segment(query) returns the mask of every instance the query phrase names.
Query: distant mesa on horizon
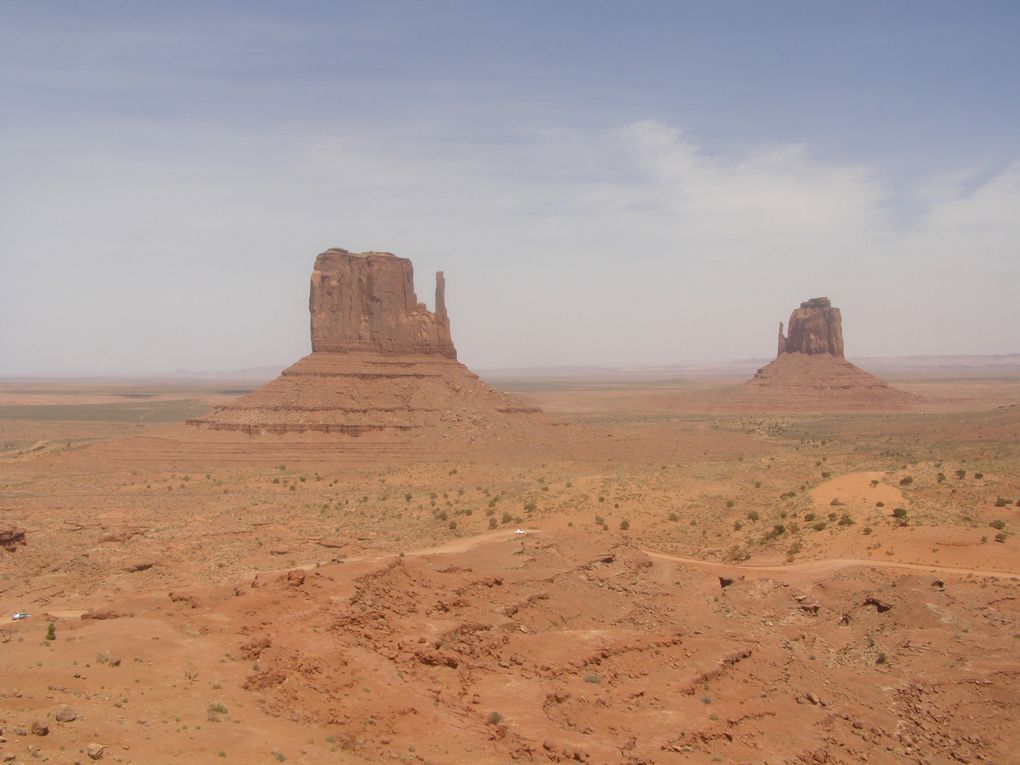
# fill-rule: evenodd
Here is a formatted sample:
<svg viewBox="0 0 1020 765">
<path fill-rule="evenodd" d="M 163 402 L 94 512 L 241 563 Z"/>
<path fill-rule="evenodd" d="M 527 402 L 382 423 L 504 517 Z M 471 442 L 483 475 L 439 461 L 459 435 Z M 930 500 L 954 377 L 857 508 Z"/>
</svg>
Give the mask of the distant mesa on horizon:
<svg viewBox="0 0 1020 765">
<path fill-rule="evenodd" d="M 312 353 L 283 371 L 274 381 L 188 424 L 207 430 L 236 431 L 252 435 L 318 432 L 354 436 L 369 434 L 406 439 L 419 435 L 430 442 L 433 449 L 446 442 L 462 442 L 486 435 L 497 438 L 531 431 L 547 423 L 540 411 L 505 393 L 492 389 L 458 361 L 445 302 L 444 272 L 436 272 L 436 312 L 429 311 L 415 294 L 411 261 L 386 252 L 356 253 L 333 247 L 317 255 L 310 282 L 309 304 Z"/>
</svg>

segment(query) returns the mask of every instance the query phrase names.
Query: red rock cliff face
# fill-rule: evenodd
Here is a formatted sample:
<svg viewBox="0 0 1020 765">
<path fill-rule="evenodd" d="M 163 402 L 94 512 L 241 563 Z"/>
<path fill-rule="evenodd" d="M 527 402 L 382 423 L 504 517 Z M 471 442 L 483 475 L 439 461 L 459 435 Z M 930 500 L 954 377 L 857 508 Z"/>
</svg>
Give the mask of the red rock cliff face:
<svg viewBox="0 0 1020 765">
<path fill-rule="evenodd" d="M 779 327 L 778 350 L 779 357 L 785 353 L 826 354 L 839 358 L 844 358 L 844 349 L 840 309 L 832 307 L 829 298 L 822 297 L 805 301 L 791 314 L 788 326 L 788 335 L 783 336 L 783 324 Z"/>
<path fill-rule="evenodd" d="M 436 313 L 429 312 L 414 294 L 412 262 L 389 253 L 354 253 L 336 247 L 319 254 L 311 278 L 310 303 L 312 352 L 373 352 L 385 354 L 423 354 L 456 359 L 445 302 L 445 280 L 441 271 L 436 276 Z"/>
</svg>

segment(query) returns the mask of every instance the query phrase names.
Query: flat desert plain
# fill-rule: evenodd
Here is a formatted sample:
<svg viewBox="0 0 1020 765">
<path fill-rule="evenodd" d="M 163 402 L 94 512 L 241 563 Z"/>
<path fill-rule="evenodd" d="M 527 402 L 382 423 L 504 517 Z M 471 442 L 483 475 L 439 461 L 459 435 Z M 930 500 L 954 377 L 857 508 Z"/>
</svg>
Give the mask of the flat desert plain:
<svg viewBox="0 0 1020 765">
<path fill-rule="evenodd" d="M 254 387 L 230 381 L 0 384 L 0 676 L 0 757 L 15 762 L 209 763 L 771 763 L 1010 763 L 1020 748 L 1020 407 L 1020 376 L 882 371 L 886 380 L 918 400 L 895 411 L 761 411 L 733 394 L 738 379 L 537 378 L 488 381 L 545 410 L 551 423 L 530 436 L 457 429 L 416 436 L 209 432 L 184 423 Z"/>
</svg>

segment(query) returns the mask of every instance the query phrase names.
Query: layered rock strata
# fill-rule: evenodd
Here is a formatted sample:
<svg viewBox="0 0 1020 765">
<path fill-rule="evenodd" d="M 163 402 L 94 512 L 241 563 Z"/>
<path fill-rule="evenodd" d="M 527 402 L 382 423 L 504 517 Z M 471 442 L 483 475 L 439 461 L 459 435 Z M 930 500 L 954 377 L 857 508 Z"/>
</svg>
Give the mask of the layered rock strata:
<svg viewBox="0 0 1020 765">
<path fill-rule="evenodd" d="M 436 312 L 430 312 L 415 296 L 411 261 L 388 253 L 355 253 L 331 248 L 317 257 L 311 280 L 310 301 L 312 353 L 282 372 L 278 378 L 255 391 L 190 423 L 209 430 L 238 431 L 254 435 L 314 432 L 360 436 L 376 432 L 394 435 L 432 434 L 444 430 L 466 434 L 504 429 L 509 424 L 541 418 L 540 412 L 509 395 L 492 389 L 457 361 L 445 301 L 445 280 L 442 271 L 436 275 Z"/>
</svg>

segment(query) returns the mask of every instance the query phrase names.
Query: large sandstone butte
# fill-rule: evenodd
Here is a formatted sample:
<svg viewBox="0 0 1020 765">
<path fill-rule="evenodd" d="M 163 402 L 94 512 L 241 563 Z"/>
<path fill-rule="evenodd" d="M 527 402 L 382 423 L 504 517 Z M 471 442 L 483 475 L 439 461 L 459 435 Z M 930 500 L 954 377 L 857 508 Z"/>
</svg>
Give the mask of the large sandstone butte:
<svg viewBox="0 0 1020 765">
<path fill-rule="evenodd" d="M 825 296 L 804 301 L 792 313 L 784 336 L 783 323 L 779 325 L 777 359 L 757 371 L 744 390 L 760 403 L 784 409 L 841 409 L 902 408 L 911 404 L 916 397 L 892 387 L 882 380 L 858 368 L 845 359 L 841 312 Z"/>
<path fill-rule="evenodd" d="M 457 361 L 445 301 L 445 280 L 441 271 L 436 275 L 436 309 L 433 314 L 419 301 L 414 291 L 412 262 L 383 252 L 354 253 L 334 248 L 318 255 L 311 279 L 310 301 L 312 353 L 283 371 L 276 380 L 190 424 L 209 430 L 238 431 L 253 435 L 316 432 L 360 436 L 368 434 L 413 436 L 417 434 L 434 441 L 462 435 L 470 440 L 482 432 L 499 434 L 524 424 L 545 422 L 540 411 L 491 388 Z"/>
<path fill-rule="evenodd" d="M 842 321 L 840 309 L 832 307 L 830 299 L 822 296 L 801 303 L 799 308 L 794 310 L 788 323 L 789 335 L 784 337 L 782 322 L 779 326 L 778 356 L 786 353 L 804 353 L 809 355 L 826 353 L 837 358 L 844 358 L 844 349 L 842 333 Z"/>
<path fill-rule="evenodd" d="M 418 302 L 414 290 L 411 260 L 380 252 L 352 253 L 335 247 L 318 255 L 312 274 L 309 305 L 311 317 L 311 339 L 313 352 L 366 352 L 390 355 L 409 354 L 437 355 L 456 359 L 445 302 L 445 280 L 442 271 L 436 274 L 435 314 Z"/>
</svg>

